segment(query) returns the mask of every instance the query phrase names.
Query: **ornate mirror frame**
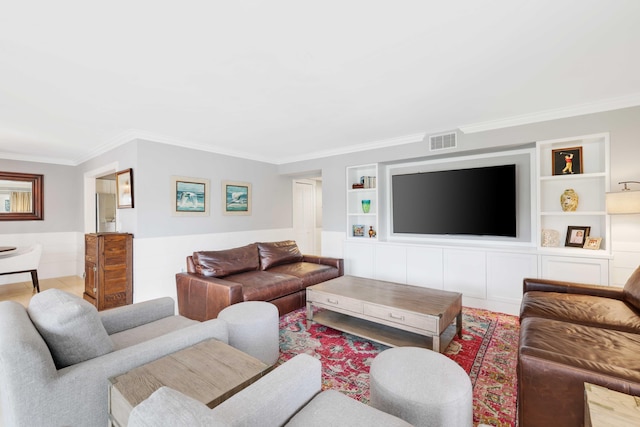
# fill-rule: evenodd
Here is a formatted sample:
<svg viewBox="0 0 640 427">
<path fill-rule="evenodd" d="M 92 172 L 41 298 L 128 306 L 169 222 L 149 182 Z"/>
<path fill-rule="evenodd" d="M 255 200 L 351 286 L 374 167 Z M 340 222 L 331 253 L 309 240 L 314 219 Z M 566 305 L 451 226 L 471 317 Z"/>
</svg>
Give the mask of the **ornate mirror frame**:
<svg viewBox="0 0 640 427">
<path fill-rule="evenodd" d="M 32 212 L 0 212 L 0 221 L 31 220 L 44 220 L 43 209 L 44 205 L 43 201 L 44 197 L 43 188 L 43 175 L 35 174 L 8 172 L 0 171 L 0 181 L 11 181 L 30 182 L 32 189 Z"/>
</svg>

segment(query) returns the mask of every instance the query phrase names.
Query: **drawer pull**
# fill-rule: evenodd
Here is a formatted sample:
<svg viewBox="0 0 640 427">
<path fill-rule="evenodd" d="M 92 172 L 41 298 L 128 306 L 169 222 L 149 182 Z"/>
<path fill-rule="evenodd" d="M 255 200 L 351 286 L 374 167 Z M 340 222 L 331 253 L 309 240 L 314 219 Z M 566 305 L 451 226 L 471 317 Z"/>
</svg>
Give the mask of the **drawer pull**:
<svg viewBox="0 0 640 427">
<path fill-rule="evenodd" d="M 402 315 L 396 315 L 392 313 L 389 313 L 389 317 L 393 319 L 398 320 L 404 321 L 405 319 L 406 318 Z"/>
<path fill-rule="evenodd" d="M 327 298 L 327 302 L 330 304 L 338 305 L 339 301 L 335 299 L 333 299 Z"/>
</svg>

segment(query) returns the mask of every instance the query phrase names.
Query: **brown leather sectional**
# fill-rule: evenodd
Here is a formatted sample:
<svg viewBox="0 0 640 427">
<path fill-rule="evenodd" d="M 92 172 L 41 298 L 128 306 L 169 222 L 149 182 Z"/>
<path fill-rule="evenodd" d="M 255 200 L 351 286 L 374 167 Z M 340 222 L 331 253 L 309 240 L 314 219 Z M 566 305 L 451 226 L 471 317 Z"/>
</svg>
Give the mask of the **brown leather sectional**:
<svg viewBox="0 0 640 427">
<path fill-rule="evenodd" d="M 520 319 L 521 323 L 517 375 L 518 379 L 518 397 L 519 427 L 556 426 L 571 427 L 584 425 L 584 381 L 640 397 L 640 266 L 632 275 L 623 288 L 589 285 L 539 279 L 524 279 Z"/>
<path fill-rule="evenodd" d="M 202 321 L 215 318 L 221 310 L 232 304 L 244 301 L 267 301 L 276 305 L 281 316 L 306 305 L 306 287 L 344 275 L 344 260 L 339 258 L 303 255 L 294 241 L 254 243 L 242 247 L 218 251 L 198 251 L 187 257 L 187 273 L 176 273 L 178 306 L 180 315 L 196 320 Z"/>
</svg>

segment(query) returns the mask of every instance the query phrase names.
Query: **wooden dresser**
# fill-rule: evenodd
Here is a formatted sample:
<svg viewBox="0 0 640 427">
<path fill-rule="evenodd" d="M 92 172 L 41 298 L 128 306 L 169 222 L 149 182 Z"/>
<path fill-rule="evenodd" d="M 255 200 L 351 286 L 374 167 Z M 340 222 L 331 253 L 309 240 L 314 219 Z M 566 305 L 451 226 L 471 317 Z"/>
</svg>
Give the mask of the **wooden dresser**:
<svg viewBox="0 0 640 427">
<path fill-rule="evenodd" d="M 85 289 L 82 297 L 96 306 L 100 310 L 131 304 L 133 300 L 133 235 L 128 233 L 92 233 L 85 235 Z"/>
</svg>

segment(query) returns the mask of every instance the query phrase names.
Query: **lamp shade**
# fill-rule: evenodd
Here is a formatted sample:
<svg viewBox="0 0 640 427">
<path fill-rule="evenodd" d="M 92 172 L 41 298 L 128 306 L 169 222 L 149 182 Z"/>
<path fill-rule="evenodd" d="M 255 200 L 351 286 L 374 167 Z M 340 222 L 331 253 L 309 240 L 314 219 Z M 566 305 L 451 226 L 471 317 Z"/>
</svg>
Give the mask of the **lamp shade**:
<svg viewBox="0 0 640 427">
<path fill-rule="evenodd" d="M 616 192 L 606 193 L 606 209 L 608 214 L 636 214 L 640 213 L 640 191 L 624 191 L 620 192 Z"/>
</svg>

